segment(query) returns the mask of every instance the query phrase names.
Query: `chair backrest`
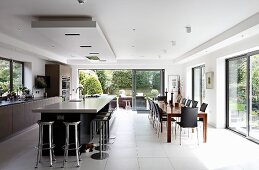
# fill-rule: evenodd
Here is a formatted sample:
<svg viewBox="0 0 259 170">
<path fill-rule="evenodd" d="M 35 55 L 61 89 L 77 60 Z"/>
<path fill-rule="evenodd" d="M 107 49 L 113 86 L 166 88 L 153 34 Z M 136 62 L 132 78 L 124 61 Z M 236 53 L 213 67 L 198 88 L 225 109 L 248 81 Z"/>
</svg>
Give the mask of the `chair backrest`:
<svg viewBox="0 0 259 170">
<path fill-rule="evenodd" d="M 189 107 L 190 107 L 190 105 L 192 101 L 193 100 L 188 99 L 186 103 L 186 106 Z"/>
<path fill-rule="evenodd" d="M 159 101 L 166 101 L 166 99 L 167 101 L 166 96 L 158 96 L 157 99 Z"/>
<path fill-rule="evenodd" d="M 202 104 L 200 108 L 200 110 L 201 112 L 205 112 L 208 105 L 209 104 L 203 103 Z"/>
<path fill-rule="evenodd" d="M 148 99 L 150 107 L 151 113 L 151 114 L 155 116 L 156 112 L 154 105 L 154 102 L 153 101 L 149 99 L 149 101 Z"/>
<path fill-rule="evenodd" d="M 185 105 L 187 99 L 185 97 L 184 99 L 183 97 L 182 102 L 181 104 Z"/>
<path fill-rule="evenodd" d="M 161 120 L 161 114 L 159 105 L 157 103 L 153 103 L 156 111 L 155 110 L 156 114 L 156 116 L 160 122 Z"/>
<path fill-rule="evenodd" d="M 198 108 L 182 107 L 181 110 L 181 123 L 180 121 L 181 127 L 189 127 L 187 128 L 197 127 L 197 120 Z"/>
<path fill-rule="evenodd" d="M 197 107 L 198 103 L 198 101 L 192 101 L 192 106 L 193 108 Z"/>
<path fill-rule="evenodd" d="M 151 100 L 149 98 L 148 101 L 150 111 L 152 111 L 152 109 Z"/>
</svg>

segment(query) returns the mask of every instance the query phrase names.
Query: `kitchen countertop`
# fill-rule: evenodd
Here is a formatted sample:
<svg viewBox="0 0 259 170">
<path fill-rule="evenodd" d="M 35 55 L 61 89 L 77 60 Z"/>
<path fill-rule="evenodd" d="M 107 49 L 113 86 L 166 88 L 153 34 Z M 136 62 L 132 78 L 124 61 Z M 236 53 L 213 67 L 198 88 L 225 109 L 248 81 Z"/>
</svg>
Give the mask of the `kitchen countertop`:
<svg viewBox="0 0 259 170">
<path fill-rule="evenodd" d="M 0 107 L 3 106 L 11 105 L 16 104 L 30 102 L 44 99 L 48 99 L 45 97 L 37 97 L 35 98 L 26 98 L 22 99 L 12 100 L 6 101 L 4 100 L 0 102 Z M 51 98 L 50 96 L 49 98 Z"/>
<path fill-rule="evenodd" d="M 33 110 L 33 112 L 50 113 L 96 113 L 100 111 L 103 107 L 116 97 L 115 95 L 111 95 L 103 94 L 99 97 L 90 98 L 86 98 L 85 100 L 80 101 L 76 100 L 68 101 L 57 103 L 43 107 L 39 108 Z"/>
</svg>

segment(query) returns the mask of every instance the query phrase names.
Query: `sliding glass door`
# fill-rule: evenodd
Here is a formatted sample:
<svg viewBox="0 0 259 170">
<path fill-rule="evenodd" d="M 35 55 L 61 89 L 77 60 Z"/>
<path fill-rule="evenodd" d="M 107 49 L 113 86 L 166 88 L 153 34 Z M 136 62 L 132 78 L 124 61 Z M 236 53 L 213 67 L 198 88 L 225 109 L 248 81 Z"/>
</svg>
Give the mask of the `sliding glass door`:
<svg viewBox="0 0 259 170">
<path fill-rule="evenodd" d="M 133 110 L 144 111 L 150 109 L 148 108 L 147 97 L 152 98 L 153 98 L 159 95 L 160 94 L 162 94 L 164 85 L 163 84 L 163 78 L 164 70 L 133 70 L 133 90 L 132 88 L 133 94 Z"/>
<path fill-rule="evenodd" d="M 247 57 L 240 57 L 228 60 L 228 118 L 229 122 L 228 127 L 243 134 L 247 134 Z"/>
<path fill-rule="evenodd" d="M 203 65 L 196 67 L 192 68 L 192 99 L 199 102 L 198 106 L 199 105 L 200 105 L 204 102 L 205 96 L 205 65 Z"/>
<path fill-rule="evenodd" d="M 249 104 L 250 102 L 250 108 L 249 123 L 250 127 L 249 132 L 249 136 L 258 140 L 259 140 L 259 54 L 255 54 L 257 55 L 252 55 L 250 58 L 250 83 L 251 81 L 250 89 L 251 87 L 250 96 L 251 96 L 250 99 Z"/>
<path fill-rule="evenodd" d="M 118 102 L 114 104 L 122 108 L 131 108 L 138 111 L 145 111 L 149 109 L 148 107 L 147 98 L 152 98 L 156 97 L 164 92 L 164 70 L 158 69 L 160 70 L 135 70 L 137 69 L 129 70 L 94 70 L 80 69 L 78 73 L 79 75 L 79 84 L 84 87 L 82 91 L 82 95 L 90 95 L 98 93 L 104 93 L 116 95 L 118 96 Z"/>
<path fill-rule="evenodd" d="M 242 134 L 251 139 L 259 142 L 259 52 L 255 52 L 253 53 L 249 53 L 243 56 L 242 56 L 227 60 L 227 120 L 227 127 Z"/>
</svg>

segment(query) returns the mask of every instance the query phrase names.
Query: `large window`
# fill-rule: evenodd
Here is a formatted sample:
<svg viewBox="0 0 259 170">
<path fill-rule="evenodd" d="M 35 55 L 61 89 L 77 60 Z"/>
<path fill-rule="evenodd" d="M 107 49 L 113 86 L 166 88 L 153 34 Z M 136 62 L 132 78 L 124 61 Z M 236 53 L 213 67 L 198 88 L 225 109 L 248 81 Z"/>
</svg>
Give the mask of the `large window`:
<svg viewBox="0 0 259 170">
<path fill-rule="evenodd" d="M 192 99 L 198 101 L 200 106 L 204 101 L 205 97 L 205 65 L 203 65 L 196 67 L 192 68 Z"/>
<path fill-rule="evenodd" d="M 132 109 L 140 111 L 145 111 L 148 109 L 147 105 L 146 97 L 152 98 L 158 96 L 159 94 L 163 94 L 164 88 L 164 70 L 135 70 L 137 69 L 129 70 L 85 70 L 81 69 L 83 70 L 79 70 L 79 83 L 83 86 L 82 95 L 89 95 L 99 93 L 104 93 L 113 94 L 121 97 L 119 100 L 119 106 L 121 102 L 122 104 L 126 104 L 126 100 L 132 104 Z"/>
<path fill-rule="evenodd" d="M 4 96 L 13 91 L 16 92 L 17 92 L 18 89 L 23 86 L 23 67 L 24 67 L 22 62 L 15 61 L 2 58 L 0 58 L 0 95 Z"/>
<path fill-rule="evenodd" d="M 252 139 L 259 141 L 259 52 L 255 52 L 253 53 L 249 53 L 245 55 L 230 59 L 227 60 L 227 120 L 227 127 L 244 135 Z"/>
</svg>

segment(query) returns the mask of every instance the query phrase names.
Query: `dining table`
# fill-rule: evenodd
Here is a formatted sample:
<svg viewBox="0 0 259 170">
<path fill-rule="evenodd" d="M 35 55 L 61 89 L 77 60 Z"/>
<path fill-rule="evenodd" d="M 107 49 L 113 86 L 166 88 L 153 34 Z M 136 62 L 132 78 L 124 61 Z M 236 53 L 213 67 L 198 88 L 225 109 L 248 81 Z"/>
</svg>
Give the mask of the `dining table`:
<svg viewBox="0 0 259 170">
<path fill-rule="evenodd" d="M 160 104 L 159 105 L 162 110 L 167 113 L 167 143 L 171 143 L 171 137 L 172 139 L 171 131 L 171 127 L 172 123 L 171 121 L 172 117 L 181 117 L 181 107 L 183 107 L 179 105 L 178 107 L 172 106 L 169 104 L 165 104 L 164 102 L 160 102 Z M 198 118 L 203 118 L 203 143 L 206 143 L 207 141 L 207 113 L 203 112 L 199 112 L 197 115 Z"/>
</svg>

